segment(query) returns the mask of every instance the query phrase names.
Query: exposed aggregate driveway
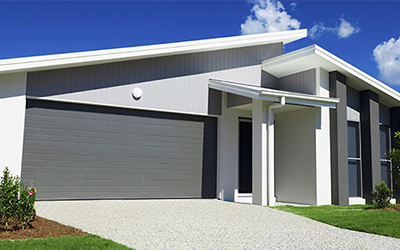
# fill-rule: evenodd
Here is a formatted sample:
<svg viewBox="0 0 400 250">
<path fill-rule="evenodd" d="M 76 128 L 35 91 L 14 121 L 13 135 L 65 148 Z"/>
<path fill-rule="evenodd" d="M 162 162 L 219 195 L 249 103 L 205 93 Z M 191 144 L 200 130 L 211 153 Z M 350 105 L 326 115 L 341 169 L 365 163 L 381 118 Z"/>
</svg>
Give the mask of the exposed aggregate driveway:
<svg viewBox="0 0 400 250">
<path fill-rule="evenodd" d="M 36 203 L 37 215 L 66 224 L 137 249 L 400 249 L 400 239 L 386 237 L 341 229 L 292 214 L 265 207 L 211 200 L 103 200 L 101 201 L 49 201 Z"/>
</svg>

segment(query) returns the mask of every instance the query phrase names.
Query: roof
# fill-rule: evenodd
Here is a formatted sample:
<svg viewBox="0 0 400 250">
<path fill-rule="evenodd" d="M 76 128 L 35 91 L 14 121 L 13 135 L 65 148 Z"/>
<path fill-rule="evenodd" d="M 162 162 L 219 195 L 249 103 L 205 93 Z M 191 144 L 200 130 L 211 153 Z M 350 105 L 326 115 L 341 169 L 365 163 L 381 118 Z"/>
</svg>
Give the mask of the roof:
<svg viewBox="0 0 400 250">
<path fill-rule="evenodd" d="M 27 72 L 52 69 L 90 65 L 122 61 L 184 54 L 191 53 L 212 51 L 253 46 L 280 43 L 286 44 L 297 40 L 307 36 L 307 29 L 250 35 L 246 35 L 230 37 L 210 39 L 182 42 L 143 46 L 82 52 L 59 54 L 0 60 L 0 74 L 16 72 Z"/>
<path fill-rule="evenodd" d="M 325 107 L 336 108 L 336 104 L 340 101 L 338 98 L 333 98 L 323 97 L 315 95 L 306 94 L 284 91 L 261 87 L 232 82 L 214 79 L 209 79 L 209 88 L 222 91 L 247 97 L 255 99 L 265 100 L 268 101 L 279 102 L 281 97 L 285 97 L 286 103 L 299 105 L 310 106 Z"/>
<path fill-rule="evenodd" d="M 380 102 L 389 107 L 400 106 L 400 93 L 383 83 L 334 55 L 320 47 L 316 45 L 312 45 L 292 52 L 269 59 L 262 62 L 262 69 L 278 78 L 314 68 L 320 68 L 329 72 L 332 71 L 337 71 L 346 76 L 348 85 L 358 90 L 371 90 L 379 95 Z"/>
</svg>

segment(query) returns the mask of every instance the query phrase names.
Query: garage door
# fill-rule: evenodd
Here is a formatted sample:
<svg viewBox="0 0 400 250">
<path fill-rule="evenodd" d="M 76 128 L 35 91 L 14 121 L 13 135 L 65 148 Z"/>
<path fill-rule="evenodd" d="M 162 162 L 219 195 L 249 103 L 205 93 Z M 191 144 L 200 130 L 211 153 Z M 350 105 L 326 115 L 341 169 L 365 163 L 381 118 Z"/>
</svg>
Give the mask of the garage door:
<svg viewBox="0 0 400 250">
<path fill-rule="evenodd" d="M 21 176 L 24 183 L 28 184 L 32 181 L 38 189 L 38 200 L 55 199 L 137 198 L 212 198 L 216 196 L 216 118 L 113 108 L 42 101 L 28 100 L 26 114 L 22 172 Z"/>
</svg>

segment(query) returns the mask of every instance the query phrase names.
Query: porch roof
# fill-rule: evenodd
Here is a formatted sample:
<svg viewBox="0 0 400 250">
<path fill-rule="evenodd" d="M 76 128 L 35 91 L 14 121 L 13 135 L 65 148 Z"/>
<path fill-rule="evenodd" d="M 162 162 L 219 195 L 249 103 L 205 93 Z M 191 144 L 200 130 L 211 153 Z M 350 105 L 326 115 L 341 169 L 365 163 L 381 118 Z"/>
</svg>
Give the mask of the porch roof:
<svg viewBox="0 0 400 250">
<path fill-rule="evenodd" d="M 389 107 L 396 107 L 400 106 L 400 93 L 390 87 L 336 56 L 316 45 L 312 45 L 307 47 L 263 61 L 262 64 L 262 69 L 278 78 L 315 68 L 320 68 L 328 72 L 335 71 L 339 72 L 347 77 L 347 84 L 359 91 L 366 90 L 371 90 L 379 95 L 379 101 Z"/>
<path fill-rule="evenodd" d="M 209 79 L 209 88 L 226 92 L 254 99 L 264 100 L 267 101 L 280 102 L 281 97 L 285 97 L 286 103 L 290 104 L 310 106 L 319 107 L 323 107 L 336 108 L 336 104 L 340 101 L 338 98 L 332 98 L 300 93 L 284 91 L 261 87 L 232 82 L 221 80 L 213 79 Z"/>
</svg>

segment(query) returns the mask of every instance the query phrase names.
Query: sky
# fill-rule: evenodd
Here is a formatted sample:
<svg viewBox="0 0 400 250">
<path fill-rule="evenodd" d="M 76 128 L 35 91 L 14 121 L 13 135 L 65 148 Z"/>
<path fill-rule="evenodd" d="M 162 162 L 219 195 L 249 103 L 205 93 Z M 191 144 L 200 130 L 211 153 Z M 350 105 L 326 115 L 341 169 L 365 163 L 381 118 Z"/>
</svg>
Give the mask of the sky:
<svg viewBox="0 0 400 250">
<path fill-rule="evenodd" d="M 83 51 L 165 43 L 278 31 L 301 29 L 308 29 L 308 37 L 284 46 L 284 53 L 290 52 L 314 44 L 318 45 L 400 92 L 400 1 L 310 1 L 306 0 L 294 1 L 259 0 L 183 1 L 56 1 L 0 1 L 0 59 Z"/>
</svg>

